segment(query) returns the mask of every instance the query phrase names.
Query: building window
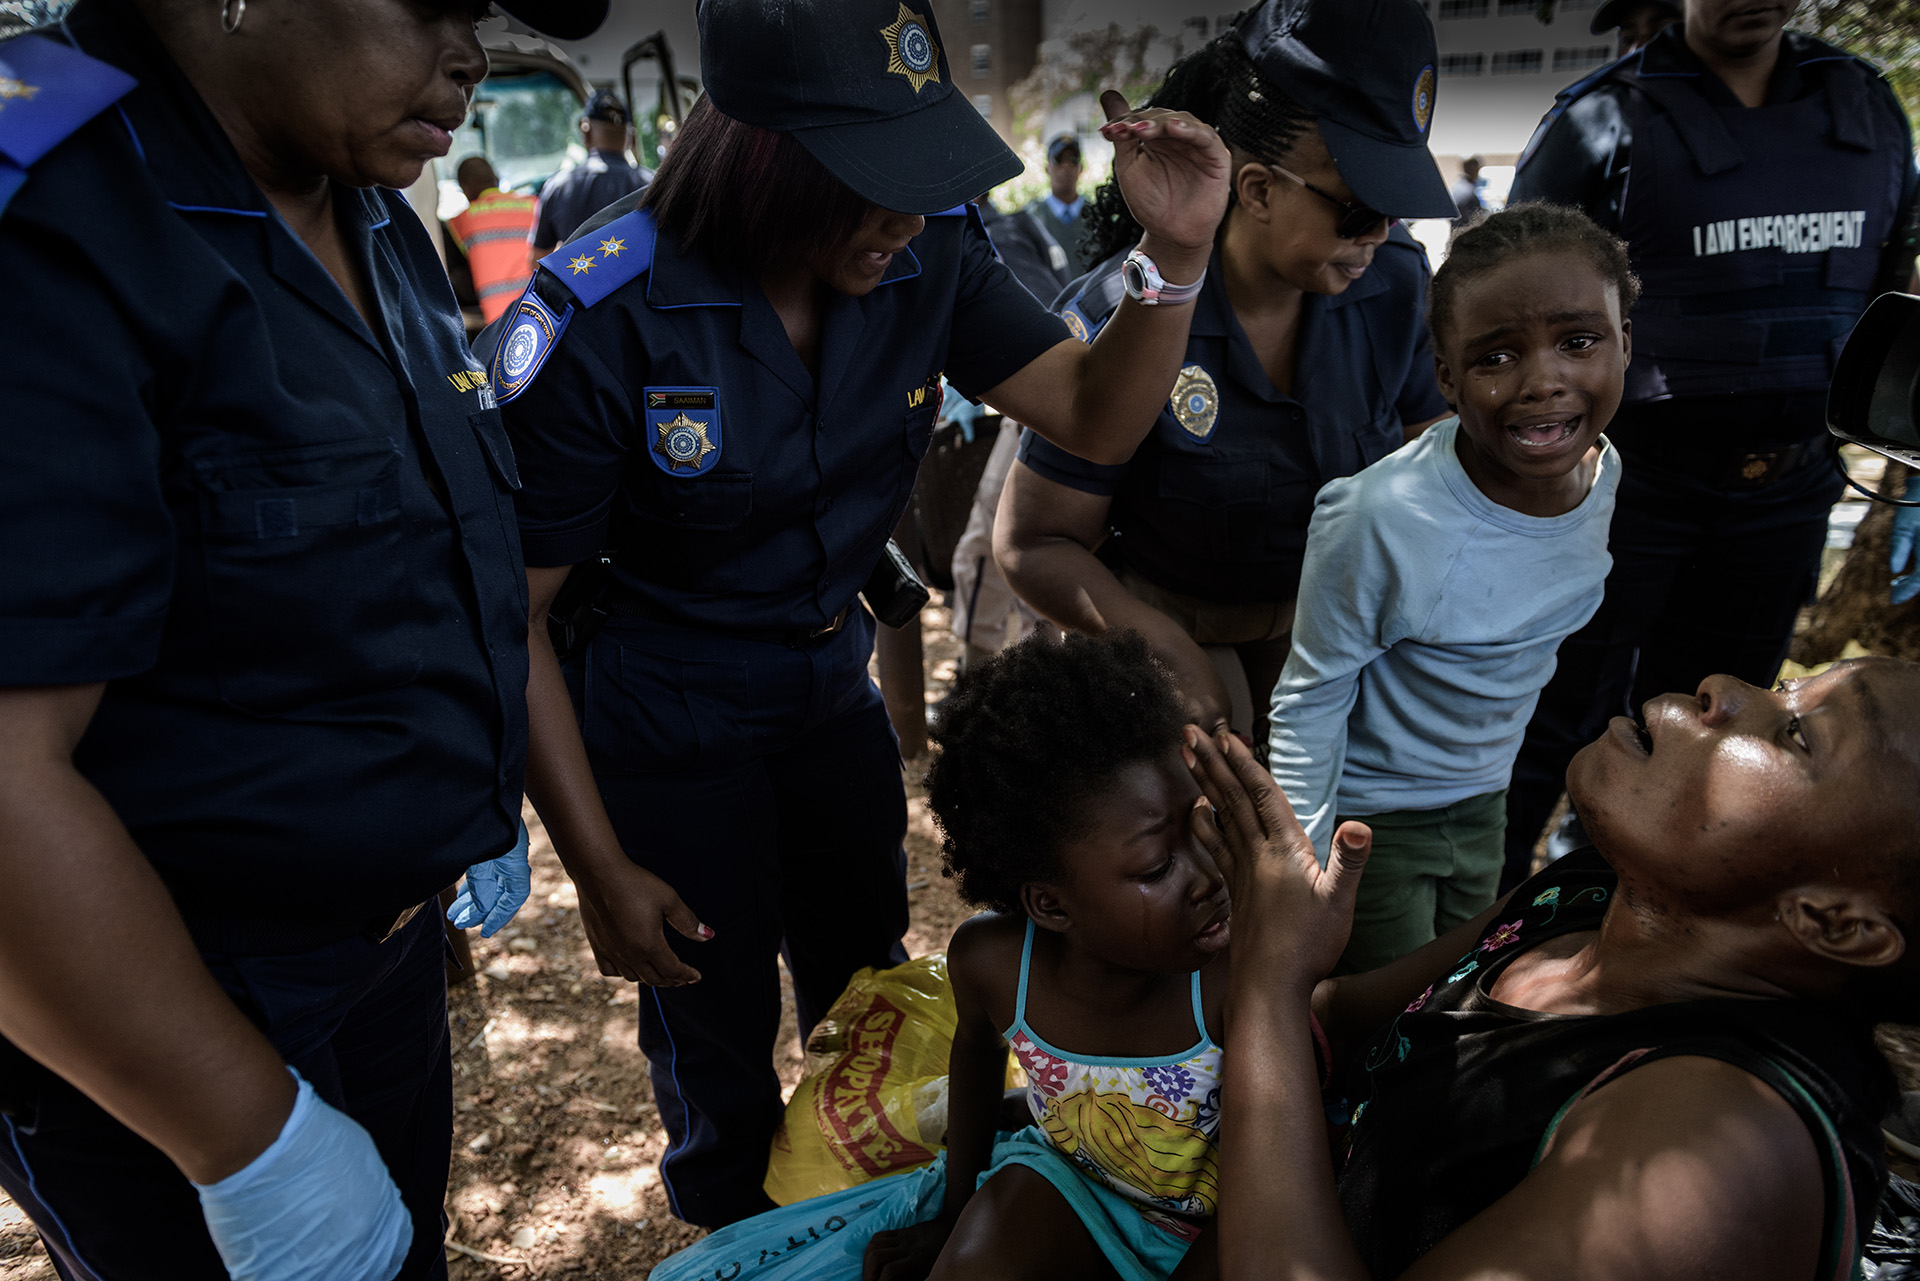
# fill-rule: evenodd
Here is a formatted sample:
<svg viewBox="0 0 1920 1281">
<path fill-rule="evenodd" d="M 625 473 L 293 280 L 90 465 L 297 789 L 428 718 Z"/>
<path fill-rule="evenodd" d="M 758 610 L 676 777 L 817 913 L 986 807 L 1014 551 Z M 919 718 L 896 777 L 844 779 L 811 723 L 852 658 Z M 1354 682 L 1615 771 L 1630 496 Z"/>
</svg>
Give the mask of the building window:
<svg viewBox="0 0 1920 1281">
<path fill-rule="evenodd" d="M 989 94 L 977 94 L 972 96 L 972 103 L 977 112 L 984 118 L 991 119 L 993 107 L 993 96 Z"/>
<path fill-rule="evenodd" d="M 1484 73 L 1485 56 L 1483 53 L 1456 53 L 1442 56 L 1438 70 L 1441 76 L 1478 76 Z"/>
<path fill-rule="evenodd" d="M 1552 69 L 1557 72 L 1585 70 L 1605 64 L 1613 59 L 1613 47 L 1606 45 L 1593 45 L 1579 48 L 1565 47 L 1556 48 L 1553 53 Z"/>
<path fill-rule="evenodd" d="M 1538 73 L 1542 68 L 1543 50 L 1514 50 L 1498 52 L 1492 56 L 1491 73 L 1495 75 Z"/>
<path fill-rule="evenodd" d="M 991 68 L 991 45 L 982 43 L 972 45 L 970 51 L 972 73 L 975 78 L 987 78 Z"/>
<path fill-rule="evenodd" d="M 1489 9 L 1489 0 L 1439 0 L 1438 17 L 1443 20 L 1487 17 Z"/>
<path fill-rule="evenodd" d="M 976 25 L 984 24 L 989 21 L 990 11 L 990 0 L 970 0 L 970 11 L 971 21 Z"/>
<path fill-rule="evenodd" d="M 1538 0 L 1498 0 L 1497 12 L 1501 16 L 1532 16 L 1538 9 Z"/>
</svg>

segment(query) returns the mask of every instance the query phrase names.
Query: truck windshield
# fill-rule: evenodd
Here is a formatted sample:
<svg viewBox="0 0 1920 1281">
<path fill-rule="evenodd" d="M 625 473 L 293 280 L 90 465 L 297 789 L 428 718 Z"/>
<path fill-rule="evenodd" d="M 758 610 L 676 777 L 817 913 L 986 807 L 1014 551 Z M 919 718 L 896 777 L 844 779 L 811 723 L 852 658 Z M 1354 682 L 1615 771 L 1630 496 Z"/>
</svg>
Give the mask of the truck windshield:
<svg viewBox="0 0 1920 1281">
<path fill-rule="evenodd" d="M 453 178 L 460 159 L 476 153 L 485 155 L 493 164 L 504 190 L 535 191 L 567 163 L 570 149 L 576 160 L 585 158 L 576 124 L 581 108 L 579 98 L 561 79 L 546 70 L 491 75 L 479 85 L 468 121 L 457 130 L 447 156 L 434 162 L 441 193 L 442 217 L 451 216 L 444 207 L 451 201 L 454 214 L 466 204 Z"/>
</svg>

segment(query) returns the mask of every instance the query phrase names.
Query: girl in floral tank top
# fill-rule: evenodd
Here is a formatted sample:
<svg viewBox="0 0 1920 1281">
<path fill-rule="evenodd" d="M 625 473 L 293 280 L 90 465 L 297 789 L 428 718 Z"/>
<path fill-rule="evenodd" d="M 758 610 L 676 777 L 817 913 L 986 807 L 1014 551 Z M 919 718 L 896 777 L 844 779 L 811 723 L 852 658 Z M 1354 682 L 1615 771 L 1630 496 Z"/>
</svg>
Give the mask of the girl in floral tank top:
<svg viewBox="0 0 1920 1281">
<path fill-rule="evenodd" d="M 1155 1281 L 1207 1269 L 1218 1189 L 1216 1172 L 1222 1050 L 1216 1036 L 1226 984 L 1229 904 L 1224 879 L 1194 831 L 1199 790 L 1181 759 L 1182 708 L 1170 680 L 1136 633 L 1029 640 L 965 673 L 933 732 L 942 749 L 927 779 L 930 805 L 943 833 L 948 868 L 968 900 L 992 910 L 960 926 L 948 951 L 959 1022 L 951 1058 L 946 1200 L 938 1219 L 873 1238 L 867 1275 L 879 1277 L 1105 1277 Z M 1002 1081 L 1009 1047 L 1028 1076 L 1024 1104 L 1033 1124 L 1000 1138 Z"/>
</svg>

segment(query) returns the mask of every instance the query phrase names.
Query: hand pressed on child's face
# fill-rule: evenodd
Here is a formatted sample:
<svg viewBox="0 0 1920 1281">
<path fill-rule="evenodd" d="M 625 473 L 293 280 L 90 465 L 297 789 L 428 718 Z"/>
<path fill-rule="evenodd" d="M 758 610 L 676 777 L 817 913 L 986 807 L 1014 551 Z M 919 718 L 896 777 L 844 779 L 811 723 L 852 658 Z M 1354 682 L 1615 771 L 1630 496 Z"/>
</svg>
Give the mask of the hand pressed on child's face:
<svg viewBox="0 0 1920 1281">
<path fill-rule="evenodd" d="M 1441 389 L 1461 418 L 1456 448 L 1473 481 L 1496 502 L 1537 515 L 1557 515 L 1578 505 L 1592 476 L 1581 476 L 1583 460 L 1620 405 L 1630 350 L 1630 324 L 1622 318 L 1617 287 L 1579 253 L 1555 250 L 1519 254 L 1460 283 L 1446 332 L 1436 335 L 1436 367 Z"/>
<path fill-rule="evenodd" d="M 1109 963 L 1149 972 L 1191 971 L 1204 965 L 1228 945 L 1230 901 L 1224 876 L 1193 836 L 1190 813 L 1201 794 L 1175 747 L 1161 758 L 1124 767 L 1107 792 L 1087 805 L 1078 835 L 1062 846 L 1063 884 L 1024 886 L 1023 897 L 1028 913 L 1039 926 L 1061 933 L 1069 945 Z"/>
</svg>

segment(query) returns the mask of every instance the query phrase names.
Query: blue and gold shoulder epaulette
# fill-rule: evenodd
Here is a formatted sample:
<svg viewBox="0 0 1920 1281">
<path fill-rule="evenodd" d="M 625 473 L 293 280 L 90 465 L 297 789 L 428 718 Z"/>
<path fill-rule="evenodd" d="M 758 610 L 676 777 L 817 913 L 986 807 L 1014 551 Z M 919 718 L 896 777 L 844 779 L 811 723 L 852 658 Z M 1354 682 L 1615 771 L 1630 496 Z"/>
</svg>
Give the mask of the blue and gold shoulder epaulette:
<svg viewBox="0 0 1920 1281">
<path fill-rule="evenodd" d="M 0 44 L 0 212 L 25 182 L 29 168 L 43 156 L 135 86 L 135 79 L 121 70 L 53 40 L 38 35 L 26 35 Z"/>
<path fill-rule="evenodd" d="M 496 402 L 507 403 L 527 389 L 557 344 L 576 309 L 591 307 L 646 271 L 651 264 L 657 231 L 648 212 L 635 210 L 597 228 L 539 260 L 537 266 L 564 285 L 551 302 L 541 297 L 542 273 L 538 270 L 504 326 L 490 367 Z"/>
</svg>

